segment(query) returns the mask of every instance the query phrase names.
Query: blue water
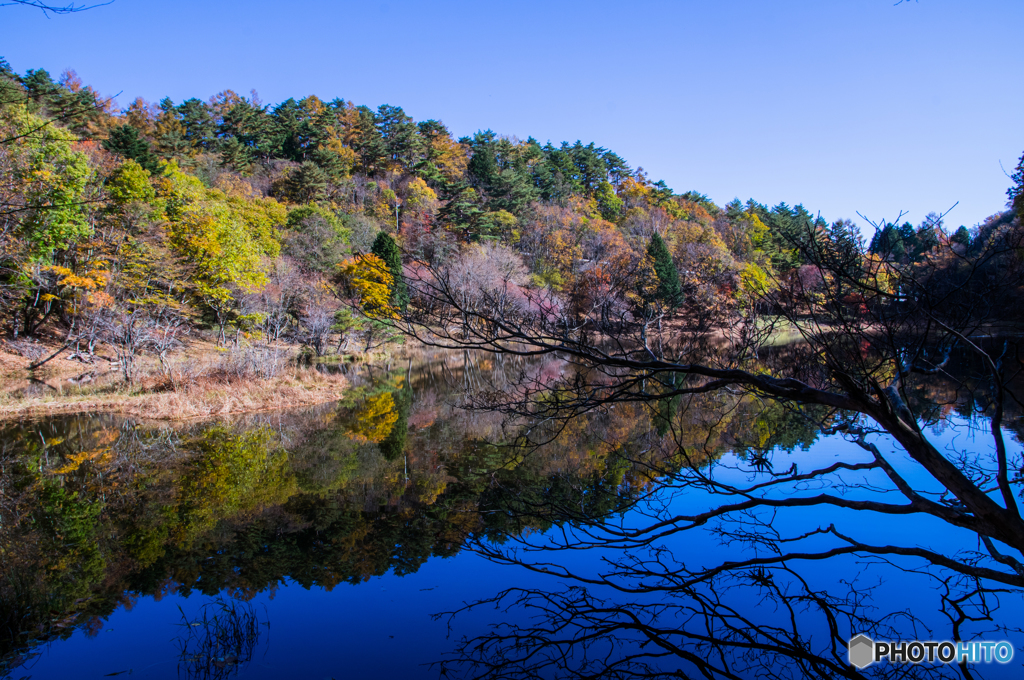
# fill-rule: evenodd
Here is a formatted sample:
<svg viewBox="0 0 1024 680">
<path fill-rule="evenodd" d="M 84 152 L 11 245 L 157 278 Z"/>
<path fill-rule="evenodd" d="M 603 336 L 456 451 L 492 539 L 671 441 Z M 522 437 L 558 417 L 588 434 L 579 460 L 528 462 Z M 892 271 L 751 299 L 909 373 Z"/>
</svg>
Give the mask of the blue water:
<svg viewBox="0 0 1024 680">
<path fill-rule="evenodd" d="M 269 623 L 252 660 L 236 669 L 238 678 L 436 678 L 439 671 L 428 665 L 443 658 L 458 637 L 480 635 L 494 622 L 526 622 L 526 614 L 514 608 L 506 612 L 489 607 L 462 613 L 450 621 L 431 617 L 514 586 L 557 590 L 563 583 L 560 579 L 529 572 L 519 567 L 496 564 L 465 550 L 453 558 L 432 558 L 416 572 L 399 578 L 391 573 L 352 586 L 343 582 L 329 591 L 321 588 L 306 589 L 292 582 L 255 596 L 250 602 L 261 620 Z M 216 599 L 196 594 L 188 598 L 172 594 L 160 599 L 140 598 L 129 611 L 120 607 L 93 636 L 78 629 L 70 639 L 41 647 L 38 656 L 14 672 L 12 678 L 179 677 L 180 654 L 176 639 L 182 634 L 182 614 L 194 619 L 202 605 Z M 937 640 L 948 637 L 948 623 L 938 613 L 936 584 L 927 573 L 909 573 L 901 568 L 855 557 L 843 557 L 827 561 L 793 563 L 815 588 L 835 589 L 863 568 L 862 582 L 876 584 L 875 603 L 881 613 L 909 611 L 932 623 Z M 978 547 L 975 537 L 929 516 L 891 517 L 832 508 L 790 511 L 774 520 L 776 530 L 792 533 L 834 523 L 866 542 L 926 545 L 948 551 Z M 680 534 L 661 542 L 687 563 L 712 565 L 747 554 L 722 544 L 706 530 Z M 803 468 L 841 458 L 852 462 L 869 459 L 864 451 L 837 436 L 820 440 L 807 451 L 775 452 L 778 469 L 795 462 Z M 601 573 L 603 552 L 598 549 L 541 556 L 580 573 Z M 774 622 L 780 612 L 764 609 L 755 589 L 734 593 L 735 605 L 759 621 Z M 696 489 L 673 495 L 666 510 L 674 515 L 707 508 L 710 496 Z M 1024 610 L 1019 594 L 1004 596 L 995 620 L 1008 625 L 1021 620 Z M 1021 678 L 1021 658 L 1006 666 L 985 666 L 983 678 Z M 612 521 L 625 525 L 641 525 L 648 520 L 636 510 Z M 914 464 L 903 455 L 892 458 L 914 483 Z M 949 429 L 941 439 L 946 443 L 964 443 L 965 433 Z M 719 462 L 723 471 L 739 462 L 731 454 Z M 746 475 L 724 471 L 718 478 L 724 481 Z M 821 490 L 817 484 L 795 494 L 814 494 Z M 850 490 L 849 497 L 870 497 L 864 490 Z M 859 476 L 870 481 L 880 481 L 876 472 Z M 1020 650 L 1024 638 L 1008 636 Z M 921 567 L 920 561 L 908 560 L 899 564 Z M 534 535 L 530 542 L 543 543 L 546 537 Z M 812 538 L 806 546 L 822 544 Z M 610 596 L 607 588 L 594 590 Z"/>
<path fill-rule="evenodd" d="M 495 561 L 475 553 L 472 539 L 452 557 L 431 557 L 415 568 L 424 553 L 411 549 L 406 563 L 389 554 L 383 564 L 414 564 L 413 571 L 400 577 L 392 571 L 351 584 L 306 588 L 280 573 L 281 584 L 240 600 L 237 591 L 202 595 L 203 581 L 184 584 L 193 593 L 186 598 L 172 585 L 162 597 L 126 595 L 130 602 L 103 619 L 79 620 L 69 638 L 31 647 L 30 658 L 7 676 L 16 679 L 136 677 L 145 678 L 438 678 L 437 662 L 452 657 L 461 639 L 486 635 L 497 624 L 544 624 L 542 611 L 506 600 L 500 609 L 490 604 L 434 618 L 514 587 L 557 595 L 581 582 Z M 326 580 L 384 570 L 368 556 L 388 534 L 388 522 L 446 532 L 458 523 L 436 518 L 439 508 L 456 514 L 469 496 L 458 485 L 486 493 L 501 484 L 484 467 L 494 462 L 483 443 L 500 432 L 500 418 L 478 417 L 445 405 L 448 386 L 429 369 L 417 379 L 410 367 L 408 384 L 393 376 L 383 392 L 367 379 L 363 401 L 315 408 L 290 422 L 288 416 L 267 420 L 281 442 L 314 442 L 287 447 L 288 469 L 314 486 L 295 494 L 363 512 L 367 564 L 341 564 Z M 786 564 L 812 591 L 836 597 L 849 591 L 872 595 L 864 602 L 866 618 L 888 621 L 902 639 L 951 639 L 950 606 L 942 611 L 943 571 L 919 558 L 854 554 L 821 560 L 793 559 Z M 788 545 L 791 551 L 813 553 L 841 544 L 836 537 L 819 534 L 830 526 L 868 545 L 920 546 L 963 560 L 982 548 L 976 535 L 929 515 L 896 515 L 820 506 L 759 511 L 747 518 L 753 531 L 803 538 Z M 261 629 L 251 660 L 206 667 L 207 675 L 187 673 L 181 642 L 205 608 L 236 601 L 252 608 Z M 691 570 L 773 554 L 772 548 L 725 541 L 716 531 L 738 527 L 713 520 L 697 528 L 670 534 L 652 544 L 666 551 L 644 582 L 658 587 L 675 576 L 681 562 Z M 719 588 L 720 603 L 752 626 L 797 626 L 809 648 L 820 651 L 828 645 L 826 618 L 804 601 L 791 615 L 751 578 L 752 568 Z M 602 519 L 608 527 L 640 529 L 657 520 L 699 513 L 734 499 L 712 494 L 693 482 L 693 470 L 682 469 L 677 487 L 667 475 L 654 482 L 648 502 Z M 1013 630 L 1024 618 L 1021 590 L 1011 588 L 988 599 L 996 607 L 963 627 L 963 637 L 1012 641 L 1018 653 L 1012 664 L 979 666 L 979 678 L 1024 678 L 1024 634 Z M 208 549 L 245 550 L 244 542 L 231 543 L 232 531 L 244 532 L 264 507 L 221 518 L 187 541 L 148 563 L 163 574 L 202 575 L 205 556 L 195 545 L 222 546 Z M 774 497 L 798 498 L 827 493 L 847 499 L 901 504 L 906 502 L 880 470 L 841 473 L 785 488 Z M 548 562 L 577 576 L 595 580 L 616 571 L 614 560 L 653 557 L 643 549 L 611 550 L 599 545 L 585 549 L 521 552 L 524 561 Z M 815 442 L 805 449 L 771 451 L 775 473 L 794 465 L 804 472 L 837 462 L 864 463 L 873 457 L 842 436 L 810 437 Z M 588 591 L 610 605 L 663 604 L 658 621 L 669 636 L 685 626 L 687 600 L 674 592 L 624 593 L 606 585 L 586 584 Z M 952 459 L 960 453 L 990 469 L 991 435 L 954 415 L 929 438 Z M 408 422 L 408 436 L 395 445 L 403 456 L 386 458 L 383 440 L 370 445 L 356 434 L 381 423 L 367 416 L 387 391 L 400 427 Z M 503 549 L 551 547 L 566 542 L 575 549 L 602 530 L 570 524 L 510 537 Z M 94 433 L 78 421 L 67 428 L 66 444 L 49 432 L 42 454 L 51 470 L 67 462 L 69 454 L 97 447 Z M 700 470 L 721 483 L 747 484 L 769 480 L 734 453 L 715 449 L 716 463 Z M 873 438 L 891 465 L 920 493 L 942 491 L 919 466 L 884 436 Z M 158 464 L 139 478 L 154 485 L 154 499 L 138 494 L 147 511 L 178 513 L 167 478 L 184 473 L 180 467 L 167 474 Z M 571 455 L 506 480 L 515 495 L 517 481 L 553 489 Z M 640 650 L 638 633 L 623 633 L 598 642 L 596 649 L 617 658 Z M 436 482 L 438 469 L 453 475 L 445 492 L 424 501 L 416 484 Z M 98 524 L 113 540 L 133 524 L 116 516 Z M 81 469 L 69 481 L 94 494 L 96 471 Z M 655 663 L 664 670 L 696 671 L 693 666 L 673 655 Z M 1014 469 L 1021 467 L 1021 445 L 1007 432 Z M 950 668 L 927 667 L 918 677 L 952 677 Z M 130 582 L 109 563 L 104 573 L 115 583 Z M 442 552 L 440 535 L 429 535 L 427 551 Z M 860 632 L 839 621 L 841 640 Z M 776 585 L 794 584 L 795 576 L 777 573 Z M 101 435 L 121 431 L 113 421 L 97 429 Z M 597 445 L 584 431 L 577 440 L 583 448 Z M 867 668 L 866 676 L 893 669 L 884 665 Z M 650 432 L 632 432 L 648 448 Z M 585 482 L 572 478 L 588 495 L 596 492 Z M 775 671 L 791 670 L 781 656 Z M 267 574 L 255 574 L 252 582 L 267 582 Z M 201 429 L 180 440 L 193 443 Z M 749 667 L 740 677 L 759 677 Z M 613 576 L 617 585 L 637 584 Z M 333 541 L 351 538 L 335 531 Z M 28 430 L 17 436 L 35 441 Z"/>
<path fill-rule="evenodd" d="M 354 586 L 342 583 L 329 592 L 320 588 L 307 589 L 292 583 L 278 589 L 274 594 L 261 593 L 251 600 L 259 616 L 270 623 L 263 643 L 252 661 L 240 670 L 239 678 L 401 678 L 436 677 L 438 673 L 427 666 L 449 647 L 445 624 L 431 621 L 431 615 L 465 601 L 487 596 L 508 584 L 511 568 L 499 569 L 468 552 L 451 559 L 432 560 L 417 572 L 400 578 L 390 574 Z M 157 602 L 150 598 L 141 599 L 130 612 L 121 609 L 106 621 L 100 633 L 91 638 L 79 630 L 69 640 L 48 646 L 33 662 L 15 672 L 13 677 L 52 678 L 103 678 L 112 673 L 131 672 L 131 678 L 178 678 L 179 650 L 174 640 L 181 632 L 182 610 L 192 619 L 207 598 L 170 595 Z M 460 620 L 460 632 L 472 632 L 474 616 Z"/>
</svg>

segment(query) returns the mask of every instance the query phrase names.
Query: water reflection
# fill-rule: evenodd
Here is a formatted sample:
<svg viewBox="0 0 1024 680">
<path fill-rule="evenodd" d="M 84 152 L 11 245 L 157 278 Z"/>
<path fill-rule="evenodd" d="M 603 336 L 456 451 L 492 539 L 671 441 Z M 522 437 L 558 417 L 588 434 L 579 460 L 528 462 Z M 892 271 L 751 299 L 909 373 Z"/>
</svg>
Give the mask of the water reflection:
<svg viewBox="0 0 1024 680">
<path fill-rule="evenodd" d="M 895 503 L 887 469 L 904 470 L 900 456 L 880 455 L 820 432 L 841 419 L 836 412 L 763 402 L 747 394 L 719 391 L 646 403 L 623 402 L 569 418 L 524 418 L 517 413 L 459 408 L 468 401 L 555 379 L 567 370 L 555 357 L 539 361 L 465 353 L 421 356 L 389 366 L 346 368 L 353 385 L 342 402 L 308 409 L 176 427 L 105 417 L 76 416 L 8 425 L 1 433 L 0 640 L 5 670 L 18 668 L 45 642 L 102 629 L 104 618 L 145 598 L 199 595 L 247 600 L 291 583 L 328 590 L 388 573 L 413 574 L 429 560 L 469 550 L 566 584 L 514 588 L 485 601 L 507 609 L 494 632 L 468 636 L 443 670 L 478 677 L 594 676 L 611 677 L 863 677 L 846 662 L 845 641 L 853 630 L 887 638 L 1017 633 L 997 605 L 1020 588 L 1012 569 L 993 587 L 985 555 L 957 527 L 940 489 L 920 489 L 941 512 L 898 511 L 899 532 L 881 508 L 808 505 L 808 511 L 782 516 L 780 511 L 827 492 L 852 503 Z M 984 425 L 984 391 L 933 379 L 917 386 L 915 407 L 952 444 Z M 906 535 L 935 538 L 924 553 L 887 553 L 882 547 L 919 545 Z M 854 539 L 840 522 L 846 509 L 865 516 Z M 767 489 L 787 503 L 755 503 Z M 922 667 L 908 671 L 926 676 L 948 670 Z M 1007 423 L 1019 433 L 1021 419 L 1012 413 Z M 451 621 L 457 639 L 464 611 Z"/>
<path fill-rule="evenodd" d="M 942 460 L 923 460 L 898 448 L 873 421 L 831 409 L 792 409 L 723 391 L 683 395 L 678 402 L 653 402 L 660 434 L 642 458 L 657 480 L 650 495 L 638 497 L 627 514 L 597 519 L 563 507 L 550 508 L 555 516 L 573 518 L 563 530 L 539 536 L 511 532 L 501 541 L 473 542 L 472 548 L 497 563 L 557 577 L 561 585 L 510 589 L 448 614 L 452 621 L 485 605 L 507 613 L 487 634 L 463 637 L 459 651 L 440 666 L 446 675 L 480 678 L 567 677 L 659 678 L 1020 677 L 1024 571 L 1018 556 L 1024 551 L 1015 499 L 1021 495 L 1020 404 L 1003 411 L 1005 425 L 1018 436 L 1006 459 L 1011 475 L 1009 500 L 998 478 L 1004 434 L 990 420 L 996 402 L 965 360 L 956 369 L 914 383 L 907 408 L 940 444 Z M 846 642 L 859 633 L 876 640 L 1009 640 L 1017 649 L 1017 660 L 1007 666 L 969 658 L 953 664 L 851 666 Z M 813 443 L 819 433 L 834 433 L 804 452 L 792 448 Z M 555 421 L 557 410 L 543 403 L 537 410 Z M 573 421 L 581 400 L 565 399 Z M 993 498 L 1008 502 L 1004 511 L 991 502 Z M 562 381 L 566 392 L 575 392 L 573 381 Z M 503 408 L 524 412 L 510 400 Z M 512 612 L 530 612 L 530 618 L 516 618 Z M 649 457 L 661 445 L 665 455 Z"/>
<path fill-rule="evenodd" d="M 178 674 L 190 680 L 220 680 L 235 676 L 251 662 L 261 647 L 265 646 L 269 622 L 261 619 L 259 612 L 251 604 L 234 601 L 219 600 L 203 606 L 199 614 L 191 620 L 183 614 L 180 626 L 183 630 L 176 640 L 180 650 Z"/>
<path fill-rule="evenodd" d="M 483 357 L 424 357 L 398 365 L 349 369 L 352 386 L 342 402 L 308 409 L 175 427 L 110 417 L 71 416 L 6 425 L 0 433 L 2 500 L 0 532 L 0 609 L 5 620 L 0 640 L 5 669 L 19 666 L 39 643 L 67 637 L 78 629 L 95 635 L 111 612 L 146 598 L 225 593 L 244 600 L 289 582 L 327 589 L 391 572 L 400 575 L 414 572 L 430 558 L 456 554 L 468 535 L 482 530 L 489 521 L 478 510 L 482 491 L 500 479 L 545 474 L 552 463 L 539 460 L 507 470 L 500 448 L 504 420 L 498 415 L 470 413 L 456 407 L 465 386 L 501 374 Z"/>
</svg>

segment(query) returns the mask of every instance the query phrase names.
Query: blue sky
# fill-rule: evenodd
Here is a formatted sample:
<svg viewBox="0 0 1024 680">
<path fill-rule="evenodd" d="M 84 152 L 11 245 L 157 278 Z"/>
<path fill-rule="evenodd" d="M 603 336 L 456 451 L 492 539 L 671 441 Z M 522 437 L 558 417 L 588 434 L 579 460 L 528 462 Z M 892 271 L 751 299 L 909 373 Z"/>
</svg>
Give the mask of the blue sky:
<svg viewBox="0 0 1024 680">
<path fill-rule="evenodd" d="M 0 52 L 17 71 L 44 67 L 55 76 L 69 66 L 103 94 L 121 93 L 118 101 L 205 98 L 229 87 L 243 94 L 255 88 L 267 104 L 313 93 L 325 99 L 340 97 L 373 107 L 386 103 L 401 106 L 416 119 L 439 118 L 459 137 L 481 129 L 543 141 L 595 141 L 679 191 L 697 189 L 722 204 L 734 198 L 801 204 L 827 218 L 894 219 L 902 209 L 915 224 L 931 211 L 943 212 L 959 200 L 947 223 L 972 225 L 1005 207 L 1006 176 L 1024 151 L 1024 55 L 1018 34 L 1024 23 L 1022 0 L 922 0 L 894 6 L 895 0 L 802 0 L 548 1 L 404 2 L 115 0 L 112 4 L 73 15 L 46 17 L 32 8 L 0 7 Z"/>
</svg>

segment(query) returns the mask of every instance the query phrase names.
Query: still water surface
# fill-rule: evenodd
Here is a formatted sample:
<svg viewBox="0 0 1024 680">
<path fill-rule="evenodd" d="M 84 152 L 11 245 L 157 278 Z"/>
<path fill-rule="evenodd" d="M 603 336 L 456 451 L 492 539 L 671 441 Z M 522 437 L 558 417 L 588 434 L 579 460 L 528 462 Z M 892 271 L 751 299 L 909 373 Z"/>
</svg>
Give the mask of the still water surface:
<svg viewBox="0 0 1024 680">
<path fill-rule="evenodd" d="M 497 414 L 458 408 L 473 390 L 500 388 L 517 377 L 558 375 L 560 363 L 526 364 L 467 354 L 435 354 L 388 366 L 349 368 L 350 388 L 343 401 L 307 409 L 172 426 L 104 416 L 69 416 L 9 425 L 3 429 L 2 585 L 2 672 L 12 678 L 118 677 L 175 678 L 437 678 L 437 662 L 457 651 L 459 639 L 486 634 L 495 623 L 532 625 L 544 611 L 514 600 L 438 618 L 434 616 L 517 587 L 532 593 L 564 593 L 566 580 L 510 563 L 499 554 L 524 535 L 532 546 L 555 545 L 591 525 L 639 528 L 661 517 L 701 512 L 716 503 L 713 487 L 681 483 L 684 468 L 712 469 L 723 484 L 755 481 L 796 465 L 801 469 L 871 460 L 863 449 L 837 435 L 824 437 L 805 415 L 735 396 L 661 409 L 622 404 L 609 413 L 573 421 L 549 444 L 526 453 L 504 447 L 520 430 Z M 866 615 L 922 640 L 951 637 L 949 608 L 936 570 L 920 562 L 841 555 L 832 559 L 801 562 L 796 572 L 812 591 L 861 593 Z M 748 582 L 723 585 L 717 603 L 772 631 L 798 621 L 807 648 L 828 644 L 827 617 L 803 601 L 790 610 L 766 594 L 765 573 L 751 568 Z M 976 537 L 931 516 L 894 518 L 865 511 L 856 526 L 876 544 L 927 545 L 949 555 L 978 548 Z M 750 557 L 758 548 L 710 522 L 706 530 L 665 535 L 657 541 L 663 566 L 678 558 L 708 567 Z M 1019 594 L 1009 588 L 979 622 L 963 624 L 963 632 L 1013 641 L 1019 651 L 1012 665 L 981 667 L 982 677 L 1021 677 L 1024 639 L 1014 629 L 1024 612 Z M 967 407 L 936 419 L 932 436 L 946 451 L 989 455 L 990 443 L 978 430 L 985 423 Z M 601 541 L 590 549 L 540 555 L 577 573 L 606 574 L 623 552 Z M 848 510 L 818 507 L 771 517 L 768 530 L 795 535 L 843 521 Z M 608 629 L 596 648 L 572 647 L 576 661 L 624 657 L 641 648 L 641 632 Z M 835 474 L 827 485 L 852 500 L 883 494 L 876 470 Z M 613 608 L 661 603 L 677 596 L 663 589 L 626 596 L 598 582 L 589 591 Z M 805 677 L 808 671 L 784 654 L 770 663 L 780 676 Z M 693 610 L 663 610 L 662 626 L 684 628 Z M 658 668 L 694 673 L 678 653 L 652 660 Z M 896 452 L 891 463 L 924 488 L 910 461 Z M 494 677 L 558 676 L 547 666 Z M 786 491 L 790 499 L 822 492 L 818 482 Z M 673 457 L 679 447 L 695 453 L 683 463 Z M 1015 460 L 1021 455 L 1016 435 L 1008 431 Z M 934 668 L 921 677 L 944 677 L 945 669 Z M 566 520 L 566 508 L 579 510 L 576 521 Z M 749 663 L 738 677 L 757 676 Z"/>
</svg>

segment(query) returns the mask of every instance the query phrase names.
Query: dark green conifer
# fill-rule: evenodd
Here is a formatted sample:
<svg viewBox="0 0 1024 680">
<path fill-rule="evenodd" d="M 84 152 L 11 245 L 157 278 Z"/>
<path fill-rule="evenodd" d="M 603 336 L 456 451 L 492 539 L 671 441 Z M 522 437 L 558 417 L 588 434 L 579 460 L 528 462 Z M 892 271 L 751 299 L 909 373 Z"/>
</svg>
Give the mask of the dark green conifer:
<svg viewBox="0 0 1024 680">
<path fill-rule="evenodd" d="M 1015 210 L 1020 220 L 1024 222 L 1024 154 L 1022 154 L 1019 162 L 1014 171 L 1010 176 L 1014 184 L 1007 190 L 1007 194 L 1011 208 Z"/>
<path fill-rule="evenodd" d="M 111 130 L 108 139 L 103 142 L 103 147 L 107 150 L 133 160 L 152 174 L 156 174 L 159 170 L 157 157 L 153 152 L 148 141 L 139 135 L 138 130 L 131 125 L 125 124 Z"/>
<path fill-rule="evenodd" d="M 209 149 L 216 147 L 217 129 L 217 124 L 214 119 L 209 106 L 204 102 L 196 98 L 190 98 L 177 107 L 177 112 L 184 130 L 184 138 L 195 149 Z"/>
<path fill-rule="evenodd" d="M 906 246 L 900 229 L 891 223 L 887 223 L 881 230 L 877 230 L 871 242 L 870 249 L 872 253 L 880 255 L 887 260 L 894 261 L 902 261 L 906 253 Z"/>
<path fill-rule="evenodd" d="M 655 294 L 657 298 L 662 300 L 670 309 L 680 306 L 683 300 L 683 293 L 677 270 L 665 243 L 659 234 L 655 233 L 652 237 L 646 251 L 653 261 L 653 265 L 659 282 L 658 288 Z"/>
<path fill-rule="evenodd" d="M 403 311 L 407 308 L 409 298 L 406 285 L 402 271 L 401 252 L 393 238 L 382 230 L 377 236 L 370 251 L 386 263 L 393 278 L 391 301 L 394 307 Z"/>
<path fill-rule="evenodd" d="M 286 189 L 290 198 L 297 203 L 310 203 L 323 200 L 327 195 L 328 176 L 321 168 L 311 161 L 305 161 L 288 176 Z"/>
<path fill-rule="evenodd" d="M 972 238 L 970 232 L 965 226 L 961 225 L 951 237 L 950 239 L 952 242 L 960 244 L 968 248 L 972 245 Z"/>
<path fill-rule="evenodd" d="M 385 142 L 377 125 L 378 118 L 374 111 L 365 106 L 361 106 L 356 108 L 357 116 L 353 132 L 351 146 L 358 156 L 359 160 L 359 171 L 373 177 L 385 169 L 387 158 L 387 150 Z"/>
<path fill-rule="evenodd" d="M 914 239 L 913 260 L 916 262 L 920 260 L 935 247 L 940 244 L 939 237 L 941 223 L 935 224 L 931 224 L 926 222 L 916 231 Z"/>
</svg>

